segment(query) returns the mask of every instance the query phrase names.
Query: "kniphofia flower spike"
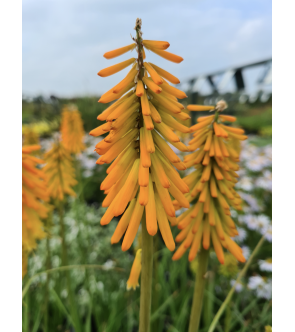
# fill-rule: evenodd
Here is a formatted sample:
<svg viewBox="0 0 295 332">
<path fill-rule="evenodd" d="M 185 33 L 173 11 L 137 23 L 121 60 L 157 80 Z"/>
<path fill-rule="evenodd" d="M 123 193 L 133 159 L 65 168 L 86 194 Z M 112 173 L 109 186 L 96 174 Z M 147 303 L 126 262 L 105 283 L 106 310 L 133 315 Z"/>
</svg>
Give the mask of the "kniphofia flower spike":
<svg viewBox="0 0 295 332">
<path fill-rule="evenodd" d="M 46 184 L 46 177 L 43 169 L 38 169 L 36 166 L 44 163 L 44 161 L 31 155 L 34 152 L 40 150 L 40 145 L 22 146 L 22 237 L 23 259 L 23 276 L 26 272 L 27 258 L 27 254 L 36 247 L 36 240 L 43 238 L 46 234 L 43 230 L 43 222 L 40 220 L 47 217 L 48 207 L 43 203 L 49 200 Z"/>
<path fill-rule="evenodd" d="M 78 183 L 75 178 L 75 171 L 72 164 L 72 159 L 69 151 L 65 149 L 62 142 L 61 143 L 58 138 L 55 143 L 53 143 L 52 147 L 49 151 L 45 153 L 44 158 L 46 162 L 44 169 L 48 179 L 48 192 L 50 196 L 54 199 L 63 200 L 65 193 L 75 197 L 77 195 L 72 188 L 74 186 Z"/>
<path fill-rule="evenodd" d="M 173 261 L 179 259 L 189 247 L 189 261 L 193 260 L 196 256 L 200 246 L 203 245 L 204 249 L 209 249 L 211 240 L 219 262 L 224 264 L 224 255 L 222 247 L 227 249 L 241 262 L 245 261 L 242 250 L 232 239 L 238 232 L 231 217 L 230 206 L 241 211 L 241 198 L 234 188 L 238 176 L 236 172 L 239 168 L 239 141 L 247 138 L 243 129 L 228 126 L 223 122 L 233 122 L 237 119 L 232 116 L 219 114 L 226 106 L 225 101 L 219 101 L 216 106 L 189 105 L 187 109 L 193 111 L 216 110 L 215 114 L 198 118 L 198 123 L 190 127 L 194 137 L 189 143 L 189 150 L 194 153 L 186 156 L 184 162 L 187 167 L 195 166 L 195 170 L 183 179 L 189 187 L 190 191 L 186 198 L 191 202 L 196 199 L 195 204 L 177 218 L 178 226 L 181 231 L 176 238 L 176 242 L 182 242 L 173 257 Z M 179 209 L 180 205 L 175 201 L 174 206 Z"/>
<path fill-rule="evenodd" d="M 80 152 L 85 149 L 85 144 L 84 146 L 83 140 L 85 133 L 83 128 L 83 124 L 80 113 L 75 105 L 69 105 L 64 107 L 62 113 L 61 128 L 62 140 L 64 148 L 70 152 L 76 154 Z"/>
<path fill-rule="evenodd" d="M 101 97 L 99 102 L 105 103 L 119 99 L 98 116 L 99 120 L 107 122 L 91 131 L 89 135 L 98 136 L 108 132 L 110 133 L 96 145 L 95 150 L 101 157 L 97 160 L 97 164 L 107 164 L 113 162 L 107 170 L 108 175 L 102 183 L 101 188 L 107 195 L 102 204 L 107 210 L 101 220 L 102 225 L 108 224 L 114 217 L 123 214 L 111 239 L 111 243 L 117 243 L 125 235 L 122 245 L 122 251 L 128 250 L 132 244 L 140 224 L 141 218 L 145 214 L 148 233 L 153 236 L 157 233 L 158 225 L 167 249 L 173 251 L 175 246 L 168 220 L 172 226 L 176 224 L 175 210 L 171 199 L 170 194 L 184 207 L 189 207 L 189 203 L 183 194 L 189 193 L 189 188 L 180 177 L 174 167 L 180 170 L 186 169 L 184 164 L 168 145 L 166 140 L 181 151 L 187 151 L 187 148 L 173 131 L 189 132 L 188 128 L 180 124 L 178 120 L 189 119 L 189 115 L 183 112 L 184 107 L 178 102 L 176 98 L 186 98 L 185 93 L 169 85 L 165 78 L 173 83 L 179 83 L 178 79 L 169 73 L 153 64 L 143 61 L 145 57 L 144 47 L 174 62 L 181 62 L 182 58 L 165 51 L 170 44 L 166 42 L 142 40 L 141 20 L 137 19 L 135 28 L 137 36 L 134 44 L 106 53 L 105 58 L 111 58 L 120 55 L 132 49 L 136 48 L 138 55 L 137 59 L 133 58 L 100 71 L 97 75 L 108 76 L 130 65 L 131 69 L 125 78 Z"/>
</svg>

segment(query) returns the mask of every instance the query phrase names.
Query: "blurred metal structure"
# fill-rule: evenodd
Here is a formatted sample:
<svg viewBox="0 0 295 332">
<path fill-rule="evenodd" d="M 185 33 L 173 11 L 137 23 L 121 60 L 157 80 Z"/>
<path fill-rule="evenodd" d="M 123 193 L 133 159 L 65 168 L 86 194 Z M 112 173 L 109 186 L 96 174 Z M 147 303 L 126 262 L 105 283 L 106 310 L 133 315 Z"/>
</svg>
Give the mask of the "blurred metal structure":
<svg viewBox="0 0 295 332">
<path fill-rule="evenodd" d="M 260 100 L 261 102 L 265 102 L 269 100 L 271 96 L 272 70 L 272 57 L 264 60 L 240 66 L 225 69 L 208 74 L 196 76 L 182 82 L 182 90 L 187 91 L 190 98 L 190 103 L 198 103 L 199 97 L 205 98 L 207 102 L 214 103 L 222 97 L 226 96 L 227 101 L 239 102 L 243 103 L 248 101 L 253 102 Z M 247 71 L 252 68 L 256 68 L 258 73 L 258 78 L 256 77 L 252 83 L 247 85 L 247 81 L 244 76 Z M 209 92 L 205 93 L 201 91 L 205 85 L 207 85 L 207 91 L 209 87 Z M 230 92 L 227 88 L 230 84 L 233 85 Z"/>
</svg>

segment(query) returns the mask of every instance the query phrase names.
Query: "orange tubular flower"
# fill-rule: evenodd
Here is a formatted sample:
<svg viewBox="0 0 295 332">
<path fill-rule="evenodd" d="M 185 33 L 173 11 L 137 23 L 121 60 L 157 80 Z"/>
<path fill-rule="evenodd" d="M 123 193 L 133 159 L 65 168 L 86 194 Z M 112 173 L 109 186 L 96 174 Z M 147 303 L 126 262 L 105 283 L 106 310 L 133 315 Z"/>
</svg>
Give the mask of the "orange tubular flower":
<svg viewBox="0 0 295 332">
<path fill-rule="evenodd" d="M 83 128 L 83 124 L 80 113 L 76 107 L 72 105 L 70 105 L 63 108 L 61 124 L 61 130 L 63 145 L 69 152 L 75 154 L 79 153 L 85 149 L 85 146 L 83 142 L 84 135 L 85 133 Z"/>
<path fill-rule="evenodd" d="M 216 114 L 198 118 L 198 124 L 191 126 L 191 132 L 194 132 L 194 138 L 189 142 L 190 146 L 190 151 L 195 151 L 190 155 L 186 156 L 184 162 L 187 167 L 195 166 L 196 170 L 184 178 L 184 182 L 189 186 L 190 192 L 190 196 L 189 201 L 196 199 L 196 203 L 188 210 L 178 217 L 178 227 L 181 231 L 176 238 L 176 242 L 182 242 L 173 257 L 173 260 L 180 259 L 187 249 L 190 248 L 188 259 L 192 261 L 196 256 L 200 246 L 203 245 L 204 249 L 209 249 L 211 240 L 219 262 L 223 265 L 224 259 L 223 247 L 227 249 L 241 262 L 245 262 L 242 250 L 231 238 L 238 234 L 234 223 L 230 216 L 230 207 L 241 210 L 241 199 L 234 189 L 236 181 L 239 158 L 239 141 L 248 138 L 244 135 L 244 130 L 227 126 L 223 122 L 232 122 L 236 120 L 234 117 L 220 114 L 226 107 L 226 103 L 220 100 L 215 107 L 195 105 L 189 105 L 187 108 L 195 111 L 216 109 Z M 175 201 L 173 203 L 177 210 L 180 208 L 179 202 Z"/>
<path fill-rule="evenodd" d="M 138 36 L 134 40 L 138 58 L 128 62 L 132 67 L 126 77 L 115 87 L 101 97 L 100 102 L 118 100 L 97 117 L 100 121 L 106 120 L 107 122 L 91 131 L 90 135 L 99 136 L 105 133 L 110 134 L 96 145 L 95 150 L 100 156 L 96 164 L 107 164 L 113 162 L 107 170 L 108 175 L 102 183 L 101 188 L 107 195 L 102 205 L 108 208 L 101 220 L 101 225 L 106 225 L 116 216 L 122 216 L 111 239 L 111 243 L 118 243 L 125 233 L 121 249 L 125 251 L 130 248 L 136 236 L 142 218 L 145 214 L 147 231 L 151 236 L 155 235 L 159 227 L 163 239 L 168 249 L 174 251 L 175 245 L 169 223 L 176 225 L 175 211 L 170 194 L 184 207 L 189 207 L 189 202 L 184 194 L 188 193 L 189 189 L 173 166 L 182 170 L 186 168 L 167 143 L 167 141 L 182 151 L 188 151 L 187 147 L 181 142 L 173 130 L 189 133 L 189 129 L 178 121 L 190 118 L 185 112 L 181 112 L 184 108 L 176 99 L 186 97 L 185 93 L 169 85 L 165 79 L 175 82 L 176 78 L 162 69 L 144 61 L 144 47 L 157 52 L 164 52 L 170 43 L 159 41 L 142 41 L 141 20 L 137 19 L 135 30 Z M 129 50 L 134 47 L 119 48 L 118 54 L 124 54 L 119 50 Z M 174 55 L 170 61 L 181 58 Z M 99 73 L 112 72 L 103 70 Z"/>
<path fill-rule="evenodd" d="M 72 159 L 69 151 L 64 148 L 62 142 L 58 141 L 53 144 L 52 148 L 44 155 L 46 163 L 44 170 L 48 180 L 48 192 L 50 196 L 54 199 L 63 200 L 65 194 L 68 194 L 72 196 L 76 196 L 76 194 L 73 190 L 72 187 L 78 183 L 75 179 L 75 171 L 72 165 Z"/>
<path fill-rule="evenodd" d="M 131 269 L 129 278 L 127 282 L 127 290 L 130 290 L 132 287 L 134 291 L 139 285 L 138 281 L 139 279 L 140 274 L 142 265 L 141 263 L 142 257 L 142 249 L 138 249 Z"/>
<path fill-rule="evenodd" d="M 47 217 L 48 209 L 43 202 L 48 202 L 49 198 L 46 186 L 46 177 L 44 171 L 35 167 L 39 164 L 43 164 L 44 161 L 31 155 L 34 152 L 40 150 L 40 145 L 32 145 L 30 146 L 23 146 L 22 151 L 22 237 L 23 259 L 23 277 L 26 273 L 27 259 L 27 254 L 36 247 L 36 240 L 43 238 L 45 234 L 41 220 L 42 219 Z"/>
</svg>

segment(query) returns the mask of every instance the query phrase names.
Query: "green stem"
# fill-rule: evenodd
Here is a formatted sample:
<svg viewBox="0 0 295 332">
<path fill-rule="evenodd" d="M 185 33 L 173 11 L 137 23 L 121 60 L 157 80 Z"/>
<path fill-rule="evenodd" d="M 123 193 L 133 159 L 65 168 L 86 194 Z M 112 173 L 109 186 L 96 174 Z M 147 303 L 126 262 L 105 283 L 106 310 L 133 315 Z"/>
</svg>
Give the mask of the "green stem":
<svg viewBox="0 0 295 332">
<path fill-rule="evenodd" d="M 202 317 L 204 321 L 204 326 L 207 330 L 210 325 L 212 321 L 213 317 L 213 310 L 214 302 L 213 298 L 215 282 L 214 283 L 215 278 L 215 274 L 214 271 L 208 271 L 208 279 L 205 291 L 204 298 L 203 310 Z"/>
<path fill-rule="evenodd" d="M 257 253 L 261 247 L 265 239 L 264 236 L 263 236 L 258 243 L 247 262 L 242 270 L 239 274 L 237 279 L 235 283 L 228 294 L 225 300 L 219 309 L 212 322 L 209 328 L 208 332 L 213 332 L 219 320 L 219 319 L 229 303 L 234 293 L 236 285 L 238 284 L 248 269 L 254 257 Z"/>
<path fill-rule="evenodd" d="M 50 276 L 48 273 L 47 275 L 45 289 L 45 306 L 44 325 L 44 332 L 48 332 L 49 331 L 48 326 L 48 319 L 49 315 L 48 315 L 49 297 L 49 286 Z M 49 270 L 51 265 L 50 260 L 50 254 L 49 239 L 49 235 L 47 235 L 46 242 L 47 255 L 46 266 L 47 270 Z"/>
<path fill-rule="evenodd" d="M 201 251 L 198 255 L 198 268 L 196 273 L 195 290 L 194 288 L 193 302 L 191 311 L 189 327 L 188 332 L 196 332 L 199 330 L 199 326 L 202 309 L 204 292 L 205 287 L 206 283 L 206 275 L 208 263 L 209 251 L 201 247 Z"/>
<path fill-rule="evenodd" d="M 151 302 L 152 284 L 153 255 L 153 236 L 149 235 L 146 228 L 146 224 L 145 215 L 143 215 L 142 224 L 142 267 L 141 274 L 140 297 L 140 307 L 139 328 L 139 332 L 149 332 L 150 328 Z"/>
<path fill-rule="evenodd" d="M 155 255 L 154 253 L 153 258 L 154 263 L 153 265 L 154 281 L 153 286 L 152 309 L 152 313 L 156 312 L 156 311 L 158 308 L 158 302 L 159 294 L 159 290 L 157 290 L 157 286 L 159 277 L 158 273 L 159 261 L 159 255 Z M 155 321 L 151 320 L 152 326 L 151 325 L 152 331 L 158 331 L 158 320 L 156 319 Z M 154 252 L 157 252 L 159 245 L 159 237 L 157 237 L 155 238 L 154 247 Z"/>
</svg>

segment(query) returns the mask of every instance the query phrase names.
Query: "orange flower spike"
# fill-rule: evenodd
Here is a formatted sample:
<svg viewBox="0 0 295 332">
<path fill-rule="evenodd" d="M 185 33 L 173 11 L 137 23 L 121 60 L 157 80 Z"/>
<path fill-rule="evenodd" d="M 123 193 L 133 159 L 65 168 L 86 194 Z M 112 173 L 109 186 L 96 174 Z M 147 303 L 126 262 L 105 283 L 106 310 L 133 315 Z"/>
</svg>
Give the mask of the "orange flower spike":
<svg viewBox="0 0 295 332">
<path fill-rule="evenodd" d="M 107 59 L 112 59 L 133 50 L 136 46 L 136 44 L 134 43 L 131 44 L 117 49 L 104 53 L 106 54 L 102 55 Z"/>
<path fill-rule="evenodd" d="M 101 219 L 101 225 L 106 225 L 116 216 L 122 215 L 111 241 L 116 244 L 124 236 L 122 247 L 123 252 L 128 250 L 132 244 L 138 230 L 143 213 L 145 213 L 147 232 L 152 236 L 157 233 L 158 226 L 167 247 L 173 251 L 175 247 L 169 222 L 173 225 L 177 224 L 174 205 L 189 207 L 190 198 L 188 193 L 189 188 L 183 181 L 175 169 L 183 170 L 187 168 L 166 142 L 165 139 L 181 151 L 187 151 L 187 148 L 170 128 L 179 130 L 188 131 L 178 120 L 184 120 L 190 118 L 185 112 L 180 112 L 185 107 L 178 102 L 176 97 L 185 97 L 184 93 L 170 86 L 161 76 L 180 83 L 174 76 L 164 71 L 144 62 L 145 54 L 143 47 L 141 28 L 141 20 L 137 19 L 136 24 L 136 38 L 132 38 L 136 45 L 137 59 L 131 59 L 100 71 L 100 76 L 107 76 L 119 71 L 128 65 L 132 66 L 125 78 L 102 96 L 99 102 L 105 103 L 117 100 L 102 113 L 97 118 L 102 121 L 106 119 L 107 123 L 91 131 L 90 135 L 97 136 L 110 132 L 107 136 L 96 145 L 95 151 L 101 155 L 96 164 L 112 163 L 107 169 L 107 176 L 100 186 L 106 195 L 102 205 L 109 208 Z M 106 53 L 104 57 L 111 58 L 133 49 L 135 45 L 128 46 Z M 144 47 L 151 47 L 162 51 L 170 45 L 165 42 L 147 41 Z M 157 85 L 165 82 L 165 92 Z M 161 124 L 160 134 L 154 129 Z M 168 187 L 175 200 L 172 202 Z"/>
<path fill-rule="evenodd" d="M 194 137 L 190 142 L 190 149 L 193 153 L 185 159 L 187 167 L 195 165 L 196 170 L 188 175 L 184 180 L 188 185 L 191 197 L 198 199 L 194 207 L 183 214 L 184 218 L 178 217 L 178 227 L 182 229 L 176 239 L 182 242 L 180 246 L 173 257 L 173 259 L 178 259 L 184 254 L 186 247 L 190 247 L 189 256 L 189 262 L 196 257 L 200 244 L 204 249 L 208 250 L 211 243 L 221 264 L 225 261 L 222 247 L 227 249 L 241 262 L 245 261 L 241 249 L 231 238 L 238 234 L 233 221 L 230 217 L 230 208 L 241 209 L 241 199 L 235 191 L 234 186 L 237 181 L 234 171 L 239 169 L 238 163 L 240 150 L 239 145 L 233 143 L 246 138 L 241 128 L 233 128 L 219 123 L 223 121 L 234 122 L 234 117 L 220 114 L 226 107 L 225 101 L 219 101 L 215 107 L 192 105 L 187 108 L 195 111 L 208 110 L 215 110 L 215 114 L 208 116 L 199 118 L 197 124 L 191 127 L 191 131 L 195 132 Z"/>
<path fill-rule="evenodd" d="M 83 124 L 80 112 L 75 105 L 68 105 L 63 108 L 62 114 L 61 129 L 62 140 L 64 148 L 70 152 L 75 154 L 79 153 L 85 149 L 85 146 L 83 141 L 85 132 L 84 131 Z"/>
<path fill-rule="evenodd" d="M 170 45 L 168 42 L 164 41 L 157 41 L 147 40 L 143 40 L 142 42 L 144 47 L 148 48 L 146 49 L 154 48 L 162 50 L 166 50 Z"/>
<path fill-rule="evenodd" d="M 75 176 L 75 170 L 73 166 L 72 159 L 69 151 L 64 148 L 63 142 L 57 140 L 52 146 L 50 150 L 45 153 L 44 158 L 46 164 L 43 169 L 47 176 L 49 185 L 48 188 L 48 193 L 53 199 L 62 200 L 66 194 L 75 197 L 76 193 L 74 192 L 73 188 L 77 183 Z"/>
<path fill-rule="evenodd" d="M 44 161 L 31 155 L 34 152 L 40 150 L 41 146 L 39 145 L 30 145 L 26 146 L 23 146 L 22 151 L 22 228 L 22 254 L 24 259 L 22 263 L 23 267 L 23 278 L 27 271 L 27 259 L 28 255 L 37 245 L 36 241 L 45 237 L 46 235 L 43 229 L 43 224 L 41 219 L 46 218 L 49 211 L 49 205 L 43 203 L 49 201 L 49 193 L 47 189 L 47 185 L 46 176 L 44 172 L 44 168 L 40 169 L 37 169 L 37 164 L 43 164 Z"/>
<path fill-rule="evenodd" d="M 132 287 L 134 291 L 139 285 L 139 283 L 138 282 L 141 271 L 142 263 L 141 264 L 142 258 L 142 249 L 138 249 L 131 269 L 129 278 L 127 282 L 127 290 L 130 290 Z"/>
<path fill-rule="evenodd" d="M 130 58 L 132 59 L 127 60 L 112 66 L 106 68 L 99 71 L 98 74 L 99 76 L 103 77 L 107 77 L 116 73 L 124 69 L 133 63 L 134 63 L 135 59 L 136 58 Z"/>
</svg>

